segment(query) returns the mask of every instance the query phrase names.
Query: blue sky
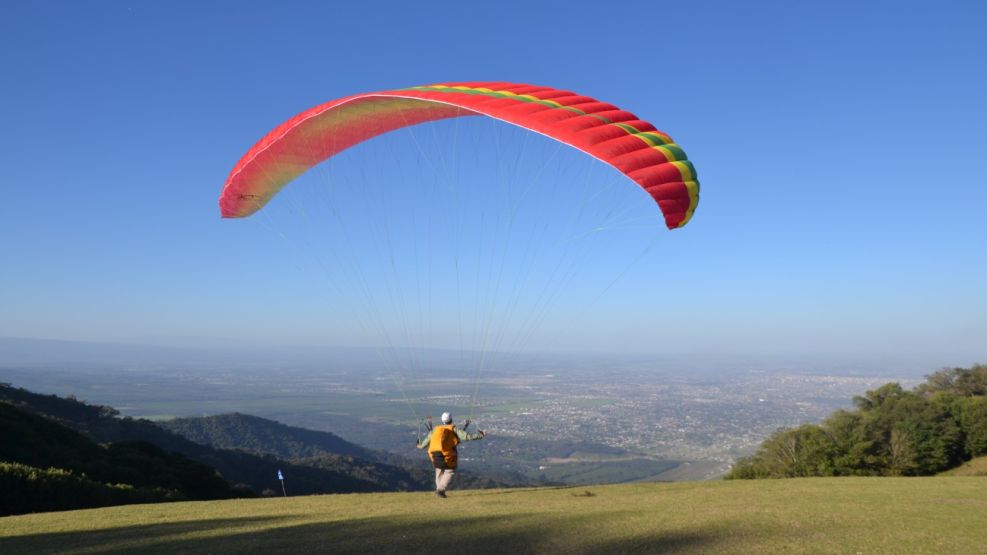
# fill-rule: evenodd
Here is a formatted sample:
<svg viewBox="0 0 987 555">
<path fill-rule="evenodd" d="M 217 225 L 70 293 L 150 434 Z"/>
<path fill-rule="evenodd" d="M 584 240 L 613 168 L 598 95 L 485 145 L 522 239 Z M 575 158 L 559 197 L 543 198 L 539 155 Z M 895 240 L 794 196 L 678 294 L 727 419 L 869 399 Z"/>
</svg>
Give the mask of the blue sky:
<svg viewBox="0 0 987 555">
<path fill-rule="evenodd" d="M 249 2 L 14 2 L 6 2 L 0 28 L 2 202 L 0 206 L 0 336 L 179 345 L 371 344 L 380 339 L 347 321 L 360 297 L 343 302 L 305 273 L 312 270 L 263 225 L 220 220 L 215 202 L 226 175 L 243 152 L 274 125 L 312 105 L 353 93 L 454 80 L 502 80 L 543 84 L 577 91 L 627 108 L 675 137 L 696 165 L 703 188 L 700 206 L 689 227 L 660 235 L 655 247 L 625 270 L 609 290 L 615 267 L 590 261 L 583 274 L 597 285 L 566 292 L 557 315 L 532 333 L 526 348 L 824 357 L 846 360 L 907 357 L 935 366 L 987 360 L 987 232 L 983 224 L 987 177 L 982 165 L 987 151 L 986 5 L 981 2 L 630 2 L 614 5 L 568 2 L 429 3 Z M 581 297 L 595 299 L 578 319 L 567 318 Z M 445 330 L 435 342 L 454 343 L 455 330 Z"/>
</svg>

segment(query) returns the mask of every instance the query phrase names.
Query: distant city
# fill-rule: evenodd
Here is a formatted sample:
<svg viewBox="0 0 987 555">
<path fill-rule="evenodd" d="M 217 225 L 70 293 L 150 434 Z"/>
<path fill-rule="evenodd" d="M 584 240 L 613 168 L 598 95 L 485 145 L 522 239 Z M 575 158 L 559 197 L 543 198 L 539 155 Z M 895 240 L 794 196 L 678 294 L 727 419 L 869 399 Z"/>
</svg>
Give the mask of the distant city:
<svg viewBox="0 0 987 555">
<path fill-rule="evenodd" d="M 494 413 L 488 417 L 488 426 L 500 433 L 518 437 L 542 437 L 546 435 L 573 441 L 588 441 L 664 459 L 706 463 L 704 477 L 712 477 L 726 472 L 737 457 L 749 454 L 772 432 L 778 428 L 820 421 L 836 409 L 851 407 L 852 397 L 891 381 L 886 378 L 807 375 L 783 372 L 753 371 L 721 378 L 693 379 L 663 376 L 656 380 L 645 375 L 612 376 L 598 381 L 573 380 L 563 376 L 550 376 L 538 384 L 517 384 L 542 400 L 506 413 Z M 912 387 L 920 380 L 895 380 Z"/>
</svg>

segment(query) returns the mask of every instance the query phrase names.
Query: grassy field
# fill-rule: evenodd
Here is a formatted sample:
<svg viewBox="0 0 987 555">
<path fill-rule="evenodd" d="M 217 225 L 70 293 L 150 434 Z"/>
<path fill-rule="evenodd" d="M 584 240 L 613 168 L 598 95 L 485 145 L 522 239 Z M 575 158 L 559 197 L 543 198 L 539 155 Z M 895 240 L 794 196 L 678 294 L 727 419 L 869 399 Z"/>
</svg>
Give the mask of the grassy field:
<svg viewBox="0 0 987 555">
<path fill-rule="evenodd" d="M 935 477 L 931 478 L 855 478 L 641 484 L 547 489 L 454 491 L 444 500 L 425 493 L 359 494 L 131 506 L 0 518 L 0 553 L 177 553 L 310 552 L 497 553 L 860 553 L 983 553 L 987 546 L 987 479 L 974 477 Z"/>
</svg>

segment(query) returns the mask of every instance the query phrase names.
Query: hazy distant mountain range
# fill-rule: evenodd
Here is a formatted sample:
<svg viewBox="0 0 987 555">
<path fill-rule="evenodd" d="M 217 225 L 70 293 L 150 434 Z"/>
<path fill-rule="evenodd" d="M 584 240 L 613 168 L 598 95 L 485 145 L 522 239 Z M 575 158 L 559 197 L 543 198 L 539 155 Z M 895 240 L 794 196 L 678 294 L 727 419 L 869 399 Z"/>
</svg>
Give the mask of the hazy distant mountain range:
<svg viewBox="0 0 987 555">
<path fill-rule="evenodd" d="M 0 367 L 55 367 L 65 370 L 89 367 L 119 367 L 146 368 L 180 366 L 190 369 L 232 365 L 259 368 L 288 365 L 301 368 L 312 367 L 324 368 L 327 363 L 353 368 L 379 366 L 378 351 L 370 347 L 246 345 L 229 343 L 178 346 L 37 339 L 0 336 Z M 942 364 L 941 359 L 894 355 L 834 357 L 817 353 L 805 354 L 703 353 L 654 354 L 640 353 L 566 352 L 544 353 L 529 352 L 516 359 L 517 365 L 538 367 L 564 365 L 572 363 L 610 365 L 621 363 L 663 371 L 687 372 L 692 375 L 720 375 L 747 371 L 752 368 L 764 369 L 798 367 L 801 371 L 834 375 L 880 374 L 890 372 L 897 376 L 912 373 L 917 377 Z M 415 353 L 427 353 L 430 365 L 439 368 L 456 366 L 464 356 L 473 356 L 456 349 L 426 349 Z"/>
<path fill-rule="evenodd" d="M 0 336 L 0 365 L 27 365 L 34 366 L 59 365 L 64 368 L 92 365 L 135 365 L 142 366 L 178 364 L 187 365 L 243 364 L 323 362 L 328 358 L 345 362 L 374 359 L 373 350 L 357 348 L 250 346 L 243 345 L 181 346 L 54 340 Z"/>
</svg>

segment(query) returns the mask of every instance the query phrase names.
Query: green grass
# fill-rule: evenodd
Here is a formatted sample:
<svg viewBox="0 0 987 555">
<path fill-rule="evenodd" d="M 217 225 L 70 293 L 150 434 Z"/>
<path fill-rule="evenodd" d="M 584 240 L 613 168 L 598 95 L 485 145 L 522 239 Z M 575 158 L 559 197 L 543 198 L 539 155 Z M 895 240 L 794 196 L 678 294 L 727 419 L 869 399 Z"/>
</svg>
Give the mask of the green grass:
<svg viewBox="0 0 987 555">
<path fill-rule="evenodd" d="M 425 493 L 364 494 L 144 505 L 0 518 L 0 553 L 189 552 L 218 553 L 266 552 L 553 553 L 905 553 L 977 553 L 987 545 L 987 479 L 971 477 L 935 477 L 931 478 L 836 478 L 617 485 L 550 489 L 453 491 L 444 501 Z"/>
</svg>

